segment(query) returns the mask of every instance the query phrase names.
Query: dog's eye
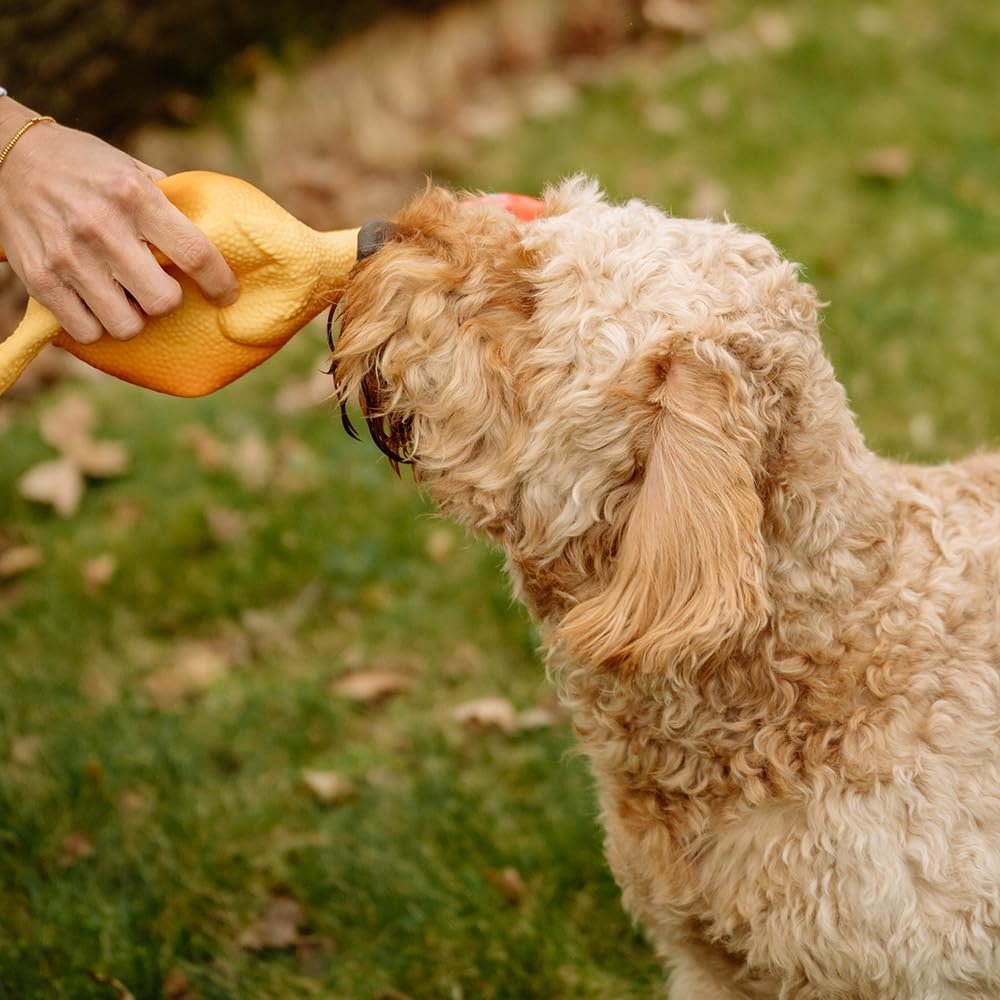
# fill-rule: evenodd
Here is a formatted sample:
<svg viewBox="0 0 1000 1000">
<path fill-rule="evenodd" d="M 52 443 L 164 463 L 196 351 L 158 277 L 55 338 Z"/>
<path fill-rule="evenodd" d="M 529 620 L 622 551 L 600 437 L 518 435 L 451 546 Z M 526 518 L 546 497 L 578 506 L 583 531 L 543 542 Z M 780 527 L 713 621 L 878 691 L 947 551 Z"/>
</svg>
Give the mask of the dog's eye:
<svg viewBox="0 0 1000 1000">
<path fill-rule="evenodd" d="M 374 254 L 389 240 L 393 238 L 398 232 L 398 228 L 393 223 L 378 219 L 372 219 L 359 229 L 357 249 L 357 260 L 360 261 Z"/>
</svg>

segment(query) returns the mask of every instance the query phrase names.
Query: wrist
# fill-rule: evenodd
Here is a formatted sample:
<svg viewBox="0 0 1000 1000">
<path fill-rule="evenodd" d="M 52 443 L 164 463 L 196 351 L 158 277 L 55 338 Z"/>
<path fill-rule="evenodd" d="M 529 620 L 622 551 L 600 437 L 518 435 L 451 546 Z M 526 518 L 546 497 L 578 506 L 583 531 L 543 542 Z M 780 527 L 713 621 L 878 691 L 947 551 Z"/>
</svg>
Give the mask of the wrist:
<svg viewBox="0 0 1000 1000">
<path fill-rule="evenodd" d="M 39 117 L 38 113 L 16 101 L 12 96 L 0 96 L 0 149 L 23 124 L 32 118 Z"/>
</svg>

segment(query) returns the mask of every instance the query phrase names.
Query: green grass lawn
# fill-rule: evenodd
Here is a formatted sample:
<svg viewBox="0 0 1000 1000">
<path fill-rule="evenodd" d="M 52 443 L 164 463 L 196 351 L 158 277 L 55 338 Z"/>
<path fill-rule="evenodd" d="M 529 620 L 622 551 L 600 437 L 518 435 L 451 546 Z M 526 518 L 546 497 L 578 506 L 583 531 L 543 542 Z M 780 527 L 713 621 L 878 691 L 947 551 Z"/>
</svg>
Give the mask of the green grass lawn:
<svg viewBox="0 0 1000 1000">
<path fill-rule="evenodd" d="M 348 441 L 330 407 L 278 414 L 275 393 L 316 369 L 323 338 L 316 330 L 239 383 L 203 401 L 176 401 L 110 382 L 65 386 L 16 408 L 1 435 L 0 530 L 8 540 L 40 548 L 42 565 L 0 583 L 0 997 L 210 998 L 619 998 L 656 996 L 662 979 L 647 944 L 629 926 L 603 861 L 591 782 L 566 724 L 510 734 L 457 722 L 453 709 L 477 697 L 502 696 L 520 710 L 551 705 L 530 621 L 510 600 L 498 557 L 434 517 L 405 474 L 397 480 L 371 444 Z M 533 190 L 576 170 L 596 174 L 614 197 L 643 196 L 681 214 L 718 209 L 772 237 L 829 299 L 823 335 L 872 446 L 900 456 L 937 461 L 991 443 L 1000 436 L 1000 326 L 995 319 L 1000 258 L 1000 113 L 996 82 L 1000 6 L 971 0 L 779 5 L 780 22 L 749 3 L 723 3 L 713 35 L 657 62 L 632 60 L 615 79 L 587 87 L 574 111 L 497 139 L 457 181 L 481 188 Z M 90 487 L 77 514 L 64 520 L 18 497 L 15 482 L 54 451 L 39 438 L 39 416 L 69 394 L 83 392 L 98 411 L 98 434 L 125 443 L 132 460 L 126 475 Z M 330 688 L 343 674 L 387 670 L 405 689 L 379 704 L 354 703 Z M 326 805 L 302 781 L 308 771 L 336 771 L 354 783 L 354 796 Z M 289 946 L 268 948 L 262 916 L 278 913 L 293 907 Z M 109 554 L 117 565 L 109 580 L 85 579 L 92 560 Z"/>
</svg>

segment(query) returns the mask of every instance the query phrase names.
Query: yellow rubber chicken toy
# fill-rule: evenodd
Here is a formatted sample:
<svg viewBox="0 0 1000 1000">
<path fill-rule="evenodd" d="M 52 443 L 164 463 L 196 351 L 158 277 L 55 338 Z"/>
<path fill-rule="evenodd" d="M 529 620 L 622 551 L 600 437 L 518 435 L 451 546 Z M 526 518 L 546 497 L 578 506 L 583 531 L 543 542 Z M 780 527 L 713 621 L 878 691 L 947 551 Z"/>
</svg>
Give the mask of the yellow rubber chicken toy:
<svg viewBox="0 0 1000 1000">
<path fill-rule="evenodd" d="M 123 343 L 105 334 L 95 343 L 82 345 L 67 335 L 53 315 L 32 298 L 20 325 L 0 347 L 0 390 L 2 394 L 47 343 L 54 343 L 97 368 L 135 384 L 169 394 L 188 397 L 208 394 L 230 383 L 270 357 L 315 316 L 335 302 L 357 258 L 358 229 L 320 233 L 303 224 L 252 185 L 235 177 L 193 170 L 163 179 L 158 183 L 172 203 L 201 228 L 222 253 L 239 280 L 242 294 L 234 304 L 222 309 L 208 302 L 189 278 L 157 253 L 158 260 L 180 283 L 185 294 L 181 307 L 168 316 L 149 320 L 141 336 Z"/>
</svg>

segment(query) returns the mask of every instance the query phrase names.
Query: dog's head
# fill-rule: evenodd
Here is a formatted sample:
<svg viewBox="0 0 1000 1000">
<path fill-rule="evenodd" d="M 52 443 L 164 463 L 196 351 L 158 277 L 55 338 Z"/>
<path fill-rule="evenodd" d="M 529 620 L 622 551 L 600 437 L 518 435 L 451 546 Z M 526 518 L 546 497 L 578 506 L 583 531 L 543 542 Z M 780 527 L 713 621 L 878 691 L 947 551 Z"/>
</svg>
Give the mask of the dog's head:
<svg viewBox="0 0 1000 1000">
<path fill-rule="evenodd" d="M 766 619 L 762 490 L 809 380 L 829 372 L 816 335 L 816 297 L 765 239 L 727 224 L 676 220 L 641 202 L 609 206 L 592 183 L 575 179 L 547 193 L 542 217 L 524 223 L 497 207 L 430 188 L 380 233 L 381 248 L 358 263 L 341 300 L 342 331 L 334 355 L 334 377 L 341 400 L 358 398 L 375 440 L 394 461 L 406 461 L 446 513 L 491 537 L 505 549 L 520 595 L 579 657 L 594 663 L 650 664 L 677 656 L 704 658 L 759 630 Z"/>
</svg>

